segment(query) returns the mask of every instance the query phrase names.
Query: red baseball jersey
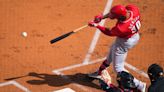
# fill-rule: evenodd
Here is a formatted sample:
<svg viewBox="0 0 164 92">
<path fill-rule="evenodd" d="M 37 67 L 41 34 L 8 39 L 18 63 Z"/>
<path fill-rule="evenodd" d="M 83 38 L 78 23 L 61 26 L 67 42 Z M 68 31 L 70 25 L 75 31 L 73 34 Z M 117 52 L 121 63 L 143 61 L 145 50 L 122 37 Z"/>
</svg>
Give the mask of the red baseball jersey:
<svg viewBox="0 0 164 92">
<path fill-rule="evenodd" d="M 116 36 L 122 38 L 129 38 L 134 34 L 138 32 L 141 26 L 140 19 L 140 15 L 138 7 L 137 7 L 133 5 L 127 5 L 126 8 L 128 11 L 129 13 L 130 11 L 130 16 L 127 20 L 122 22 L 118 21 L 114 27 L 110 30 L 101 26 L 96 27 L 98 28 L 105 34 L 111 36 Z"/>
</svg>

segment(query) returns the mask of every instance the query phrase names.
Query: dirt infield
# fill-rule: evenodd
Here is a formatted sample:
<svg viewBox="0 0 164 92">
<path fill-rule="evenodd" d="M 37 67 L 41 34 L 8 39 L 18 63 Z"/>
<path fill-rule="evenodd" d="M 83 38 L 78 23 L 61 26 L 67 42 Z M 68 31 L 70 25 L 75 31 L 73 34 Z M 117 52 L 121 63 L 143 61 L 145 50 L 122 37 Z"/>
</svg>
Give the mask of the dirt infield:
<svg viewBox="0 0 164 92">
<path fill-rule="evenodd" d="M 99 87 L 97 81 L 93 81 L 87 78 L 85 74 L 95 71 L 99 66 L 101 64 L 101 60 L 96 63 L 94 61 L 105 57 L 108 51 L 109 47 L 114 39 L 105 35 L 101 34 L 97 44 L 94 51 L 91 55 L 89 64 L 83 64 L 83 60 L 84 60 L 89 48 L 96 29 L 87 27 L 80 32 L 54 44 L 50 44 L 49 41 L 54 38 L 68 32 L 80 27 L 84 25 L 94 17 L 94 16 L 103 12 L 107 2 L 107 0 L 0 0 L 0 43 L 1 41 L 0 50 L 0 92 L 22 92 L 26 91 L 35 92 L 52 92 L 64 88 L 70 88 L 78 92 L 103 92 Z M 125 5 L 130 4 L 136 4 L 140 8 L 141 14 L 142 24 L 141 33 L 141 39 L 138 45 L 128 53 L 127 63 L 133 65 L 138 69 L 146 72 L 149 65 L 153 63 L 157 63 L 164 67 L 164 40 L 162 37 L 164 33 L 164 29 L 163 25 L 164 21 L 164 0 L 113 0 L 112 6 L 117 4 L 121 4 Z M 149 80 L 143 76 L 130 69 L 133 75 L 149 84 Z M 105 25 L 111 27 L 115 22 L 107 20 Z M 110 67 L 109 71 L 112 77 L 115 77 L 115 74 Z M 21 32 L 27 32 L 28 36 L 26 37 L 21 36 Z M 61 73 L 65 75 L 64 77 L 56 74 L 55 73 Z M 59 72 L 54 71 L 58 69 L 63 69 Z M 69 68 L 65 68 L 69 66 Z"/>
</svg>

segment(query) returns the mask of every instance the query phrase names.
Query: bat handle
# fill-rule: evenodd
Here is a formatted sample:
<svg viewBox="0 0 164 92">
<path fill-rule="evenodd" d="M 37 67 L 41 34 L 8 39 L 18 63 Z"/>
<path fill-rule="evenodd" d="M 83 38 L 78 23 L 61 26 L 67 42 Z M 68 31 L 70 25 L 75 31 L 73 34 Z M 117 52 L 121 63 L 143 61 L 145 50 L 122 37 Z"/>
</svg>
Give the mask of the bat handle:
<svg viewBox="0 0 164 92">
<path fill-rule="evenodd" d="M 84 28 L 88 27 L 88 25 L 85 25 L 81 27 L 74 30 L 72 31 L 75 33 L 79 31 Z"/>
</svg>

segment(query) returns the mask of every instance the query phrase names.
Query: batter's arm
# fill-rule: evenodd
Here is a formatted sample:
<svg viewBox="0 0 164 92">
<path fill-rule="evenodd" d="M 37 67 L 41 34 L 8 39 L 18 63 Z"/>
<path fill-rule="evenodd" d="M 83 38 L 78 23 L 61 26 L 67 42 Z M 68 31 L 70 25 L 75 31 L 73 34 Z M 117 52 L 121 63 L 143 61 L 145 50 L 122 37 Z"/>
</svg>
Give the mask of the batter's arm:
<svg viewBox="0 0 164 92">
<path fill-rule="evenodd" d="M 106 35 L 111 36 L 117 36 L 118 34 L 117 35 L 117 30 L 113 30 L 113 27 L 112 29 L 104 27 L 104 26 L 97 25 L 96 28 L 97 28 L 103 33 Z"/>
</svg>

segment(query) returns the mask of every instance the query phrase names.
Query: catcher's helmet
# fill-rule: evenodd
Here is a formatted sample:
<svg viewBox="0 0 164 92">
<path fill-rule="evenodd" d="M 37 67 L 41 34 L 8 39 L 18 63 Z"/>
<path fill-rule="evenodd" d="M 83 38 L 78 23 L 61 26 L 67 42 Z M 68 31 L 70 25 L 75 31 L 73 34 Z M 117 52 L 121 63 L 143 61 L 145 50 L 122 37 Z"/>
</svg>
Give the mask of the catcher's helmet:
<svg viewBox="0 0 164 92">
<path fill-rule="evenodd" d="M 112 8 L 110 11 L 109 16 L 111 19 L 117 18 L 115 19 L 118 19 L 123 16 L 126 16 L 126 11 L 127 11 L 125 7 L 122 5 L 117 5 L 113 7 Z"/>
<path fill-rule="evenodd" d="M 164 75 L 163 68 L 156 64 L 151 64 L 153 65 L 149 66 L 147 73 L 148 71 L 148 75 L 151 81 L 152 82 L 159 78 L 160 77 L 162 77 Z"/>
<path fill-rule="evenodd" d="M 134 81 L 133 83 L 134 78 L 131 74 L 124 71 L 120 72 L 117 74 L 117 81 L 120 87 L 123 87 L 125 89 L 132 89 L 136 88 Z"/>
</svg>

